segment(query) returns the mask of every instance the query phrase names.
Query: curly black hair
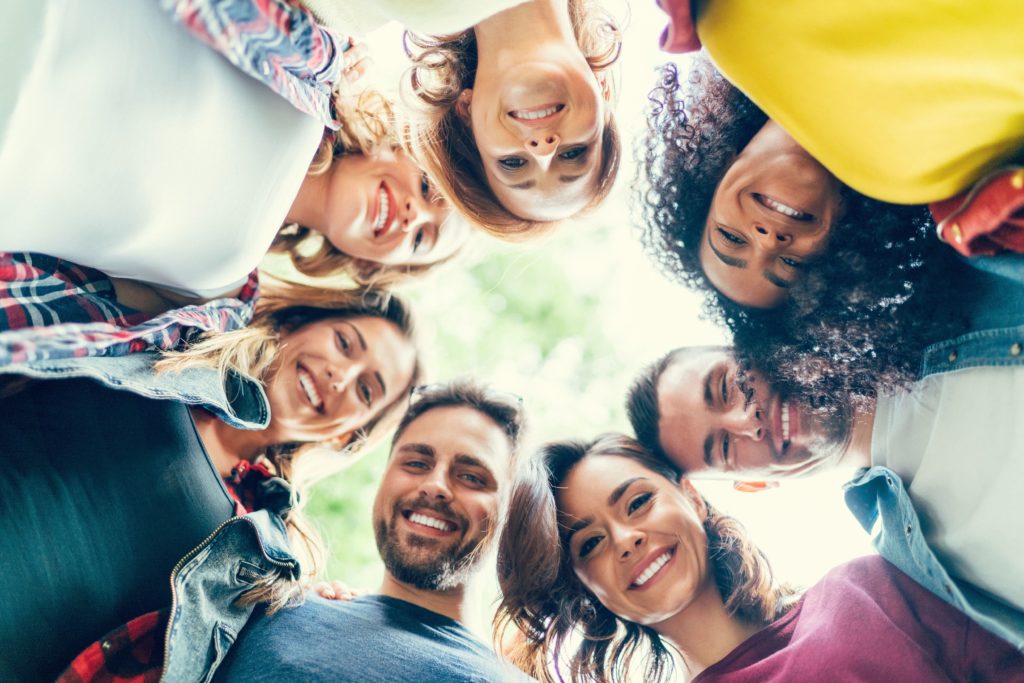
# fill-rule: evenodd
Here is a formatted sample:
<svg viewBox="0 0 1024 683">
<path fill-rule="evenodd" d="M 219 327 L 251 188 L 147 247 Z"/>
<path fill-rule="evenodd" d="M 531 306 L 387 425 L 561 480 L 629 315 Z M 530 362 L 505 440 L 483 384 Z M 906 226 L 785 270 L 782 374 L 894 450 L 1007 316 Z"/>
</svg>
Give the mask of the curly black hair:
<svg viewBox="0 0 1024 683">
<path fill-rule="evenodd" d="M 878 392 L 906 386 L 917 378 L 923 350 L 928 344 L 959 334 L 966 325 L 962 315 L 938 304 L 944 297 L 940 284 L 948 280 L 951 269 L 965 268 L 933 235 L 934 225 L 926 207 L 893 205 L 870 199 L 845 186 L 842 191 L 846 214 L 832 229 L 827 255 L 807 265 L 802 278 L 790 288 L 787 302 L 776 310 L 745 309 L 719 293 L 705 278 L 697 253 L 715 189 L 733 160 L 768 120 L 767 115 L 721 75 L 704 55 L 699 55 L 684 84 L 672 63 L 661 67 L 657 86 L 651 91 L 646 134 L 637 151 L 639 168 L 633 191 L 640 212 L 642 244 L 651 259 L 670 278 L 706 295 L 703 314 L 731 330 L 739 359 L 760 369 L 778 390 L 812 400 L 858 406 L 872 405 Z"/>
</svg>

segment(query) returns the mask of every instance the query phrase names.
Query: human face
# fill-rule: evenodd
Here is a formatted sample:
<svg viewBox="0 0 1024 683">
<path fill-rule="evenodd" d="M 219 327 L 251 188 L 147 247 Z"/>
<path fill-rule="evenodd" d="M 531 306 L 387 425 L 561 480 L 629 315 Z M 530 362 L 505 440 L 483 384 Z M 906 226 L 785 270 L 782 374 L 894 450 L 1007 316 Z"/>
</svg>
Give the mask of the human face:
<svg viewBox="0 0 1024 683">
<path fill-rule="evenodd" d="M 268 383 L 267 392 L 272 416 L 270 428 L 273 440 L 278 443 L 322 441 L 337 439 L 347 442 L 352 433 L 376 418 L 409 388 L 415 364 L 415 350 L 411 342 L 394 323 L 379 317 L 331 318 L 306 325 L 284 335 L 273 376 Z"/>
<path fill-rule="evenodd" d="M 757 308 L 773 308 L 785 302 L 788 288 L 800 277 L 802 269 L 824 252 L 832 226 L 842 213 L 841 184 L 776 123 L 768 121 L 736 158 L 716 188 L 700 243 L 699 258 L 707 280 L 726 297 L 741 305 Z"/>
<path fill-rule="evenodd" d="M 378 549 L 389 573 L 397 580 L 425 590 L 445 590 L 463 585 L 492 537 L 509 479 L 510 444 L 504 430 L 484 414 L 466 406 L 449 406 L 429 410 L 410 423 L 395 443 L 373 507 L 374 526 Z"/>
<path fill-rule="evenodd" d="M 530 220 L 555 221 L 574 215 L 590 203 L 597 190 L 603 150 L 602 139 L 607 119 L 605 90 L 577 48 L 573 51 L 534 54 L 508 68 L 491 73 L 482 62 L 473 89 L 462 92 L 460 105 L 469 116 L 474 138 L 481 157 L 488 184 L 501 204 L 514 215 Z"/>
<path fill-rule="evenodd" d="M 756 369 L 743 371 L 727 348 L 684 353 L 665 369 L 657 383 L 660 445 L 669 458 L 688 475 L 725 478 L 779 478 L 801 474 L 823 462 L 841 455 L 848 446 L 851 421 L 849 415 L 821 414 L 776 392 Z"/>
<path fill-rule="evenodd" d="M 639 624 L 653 626 L 683 611 L 703 592 L 717 590 L 709 568 L 706 534 L 702 525 L 707 509 L 689 484 L 677 485 L 629 458 L 611 455 L 591 455 L 583 458 L 570 471 L 557 495 L 562 527 L 568 529 L 567 546 L 576 575 L 607 609 L 620 617 Z"/>
<path fill-rule="evenodd" d="M 469 227 L 465 222 L 452 217 L 452 210 L 447 201 L 438 194 L 426 175 L 406 153 L 400 150 L 384 150 L 371 156 L 356 154 L 343 156 L 334 162 L 328 184 L 324 235 L 337 249 L 354 258 L 387 265 L 428 265 L 450 257 L 468 239 Z"/>
</svg>

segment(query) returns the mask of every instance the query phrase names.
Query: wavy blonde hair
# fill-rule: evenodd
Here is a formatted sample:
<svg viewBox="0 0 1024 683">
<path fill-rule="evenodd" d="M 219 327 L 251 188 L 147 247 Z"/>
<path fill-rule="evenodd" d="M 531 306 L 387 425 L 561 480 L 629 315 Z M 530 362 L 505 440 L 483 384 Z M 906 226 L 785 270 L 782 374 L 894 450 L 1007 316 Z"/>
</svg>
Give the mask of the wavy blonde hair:
<svg viewBox="0 0 1024 683">
<path fill-rule="evenodd" d="M 331 277 L 343 273 L 349 275 L 355 283 L 364 286 L 387 287 L 425 274 L 434 268 L 452 259 L 455 255 L 427 264 L 410 265 L 396 264 L 383 264 L 353 257 L 338 249 L 318 231 L 296 224 L 285 224 L 278 232 L 270 247 L 270 253 L 286 254 L 297 271 L 308 277 L 317 278 Z M 326 174 L 337 160 L 348 155 L 373 155 L 383 149 L 400 148 L 394 111 L 391 101 L 378 91 L 368 90 L 358 95 L 336 95 L 334 102 L 335 111 L 343 126 L 337 131 L 325 128 L 320 144 L 306 175 L 315 176 Z"/>
<path fill-rule="evenodd" d="M 514 486 L 506 525 L 498 546 L 499 580 L 503 596 L 494 624 L 495 639 L 507 643 L 508 656 L 518 667 L 545 683 L 564 683 L 561 669 L 567 662 L 570 681 L 627 681 L 637 661 L 643 666 L 643 680 L 653 682 L 670 680 L 673 662 L 668 648 L 654 629 L 622 619 L 603 606 L 576 576 L 563 532 L 558 522 L 557 492 L 574 466 L 585 458 L 613 455 L 629 458 L 670 481 L 678 482 L 682 476 L 673 465 L 654 456 L 631 437 L 609 432 L 589 442 L 573 441 L 554 442 L 542 446 L 532 462 L 533 468 Z M 728 612 L 749 623 L 768 624 L 789 609 L 793 589 L 776 582 L 767 558 L 751 541 L 739 521 L 717 512 L 705 499 L 709 565 Z"/>
<path fill-rule="evenodd" d="M 415 343 L 412 316 L 404 300 L 387 291 L 375 288 L 360 288 L 347 290 L 325 289 L 285 282 L 264 276 L 263 289 L 250 325 L 242 329 L 209 335 L 182 351 L 166 352 L 154 367 L 159 372 L 176 372 L 192 367 L 214 367 L 226 380 L 230 373 L 239 373 L 267 385 L 276 370 L 274 362 L 280 350 L 283 336 L 315 322 L 337 318 L 378 317 L 393 323 L 407 339 Z M 422 378 L 418 352 L 413 371 L 405 387 L 378 416 L 359 429 L 343 449 L 344 458 L 330 458 L 338 463 L 325 468 L 325 458 L 312 458 L 308 466 L 302 461 L 313 455 L 321 443 L 287 443 L 274 445 L 265 455 L 280 476 L 293 484 L 293 506 L 285 516 L 292 547 L 303 566 L 302 576 L 294 580 L 273 578 L 259 585 L 246 596 L 245 602 L 266 602 L 271 612 L 301 599 L 302 588 L 322 571 L 326 557 L 320 537 L 303 512 L 306 496 L 301 495 L 312 483 L 354 462 L 360 454 L 380 441 L 397 423 L 404 400 Z"/>
<path fill-rule="evenodd" d="M 519 241 L 544 233 L 558 225 L 558 221 L 535 221 L 516 216 L 502 205 L 487 182 L 482 161 L 471 128 L 457 112 L 455 105 L 462 91 L 473 86 L 477 65 L 477 45 L 473 28 L 458 34 L 436 37 L 405 33 L 405 49 L 413 63 L 407 85 L 416 104 L 412 127 L 405 142 L 441 191 L 461 214 L 490 234 L 509 241 Z M 613 16 L 593 0 L 568 0 L 569 15 L 580 49 L 594 73 L 605 72 L 613 98 L 617 92 L 616 74 L 611 68 L 618 58 L 621 48 L 621 33 Z M 600 204 L 612 189 L 621 159 L 621 143 L 613 112 L 610 108 L 601 141 L 601 158 L 597 192 L 582 212 L 587 212 Z"/>
</svg>

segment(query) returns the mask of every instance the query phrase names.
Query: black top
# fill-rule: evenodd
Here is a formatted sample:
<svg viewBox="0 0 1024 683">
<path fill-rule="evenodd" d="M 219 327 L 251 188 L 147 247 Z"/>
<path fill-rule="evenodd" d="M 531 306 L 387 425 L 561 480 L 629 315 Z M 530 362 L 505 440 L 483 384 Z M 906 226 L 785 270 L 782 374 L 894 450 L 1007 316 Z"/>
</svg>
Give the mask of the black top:
<svg viewBox="0 0 1024 683">
<path fill-rule="evenodd" d="M 176 402 L 149 400 L 124 391 L 112 391 L 88 380 L 32 381 L 25 390 L 0 401 L 0 583 L 3 587 L 0 619 L 0 680 L 53 680 L 78 653 L 110 630 L 141 614 L 170 606 L 170 571 L 181 557 L 200 544 L 219 524 L 233 515 L 234 507 L 201 442 L 187 407 Z"/>
</svg>

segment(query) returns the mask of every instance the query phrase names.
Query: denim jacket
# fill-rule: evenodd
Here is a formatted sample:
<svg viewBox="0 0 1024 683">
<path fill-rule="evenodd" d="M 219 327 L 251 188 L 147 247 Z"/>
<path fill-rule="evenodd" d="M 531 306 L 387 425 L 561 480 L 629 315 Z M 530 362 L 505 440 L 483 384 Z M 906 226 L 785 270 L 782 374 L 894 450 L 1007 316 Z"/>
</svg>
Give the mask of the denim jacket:
<svg viewBox="0 0 1024 683">
<path fill-rule="evenodd" d="M 964 582 L 951 578 L 925 540 L 916 511 L 900 477 L 887 467 L 877 466 L 863 470 L 851 481 L 844 486 L 846 504 L 864 529 L 873 536 L 873 542 L 879 554 L 933 593 L 966 614 L 980 625 L 1014 645 L 1018 650 L 1024 653 L 1024 613 L 1013 609 Z"/>
<path fill-rule="evenodd" d="M 290 554 L 286 529 L 280 517 L 266 510 L 259 510 L 225 522 L 197 547 L 179 561 L 171 573 L 172 607 L 165 638 L 164 666 L 161 681 L 188 683 L 209 681 L 253 612 L 254 605 L 240 606 L 236 601 L 261 578 L 296 579 L 300 573 L 299 562 Z"/>
<path fill-rule="evenodd" d="M 113 390 L 129 391 L 142 396 L 158 400 L 170 400 L 205 408 L 227 424 L 238 429 L 257 430 L 264 429 L 269 425 L 270 417 L 269 403 L 263 387 L 258 381 L 237 373 L 231 373 L 224 382 L 215 368 L 195 367 L 180 371 L 155 372 L 153 367 L 160 355 L 156 352 L 144 352 L 114 357 L 85 357 L 38 361 L 0 366 L 0 374 L 12 374 L 34 379 L 47 380 L 66 378 L 86 378 L 94 380 Z"/>
</svg>

